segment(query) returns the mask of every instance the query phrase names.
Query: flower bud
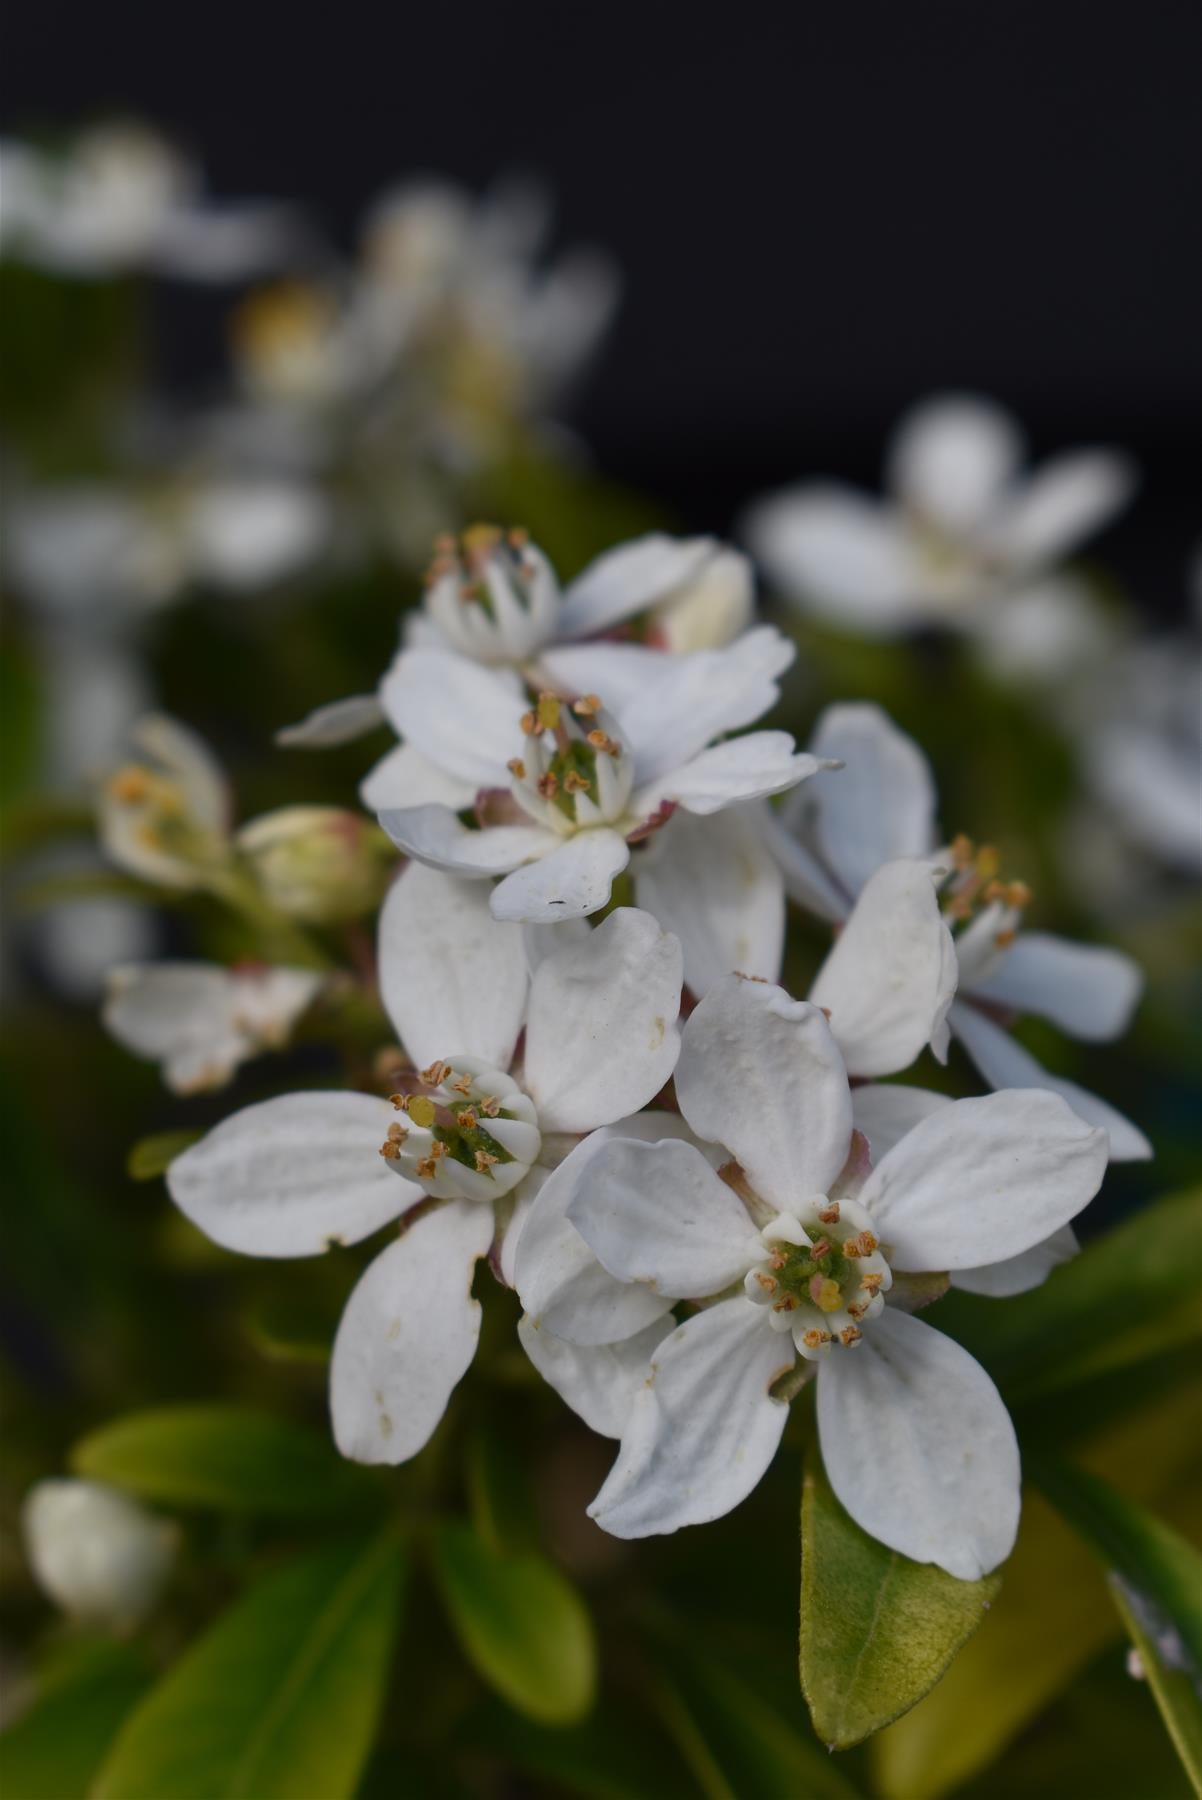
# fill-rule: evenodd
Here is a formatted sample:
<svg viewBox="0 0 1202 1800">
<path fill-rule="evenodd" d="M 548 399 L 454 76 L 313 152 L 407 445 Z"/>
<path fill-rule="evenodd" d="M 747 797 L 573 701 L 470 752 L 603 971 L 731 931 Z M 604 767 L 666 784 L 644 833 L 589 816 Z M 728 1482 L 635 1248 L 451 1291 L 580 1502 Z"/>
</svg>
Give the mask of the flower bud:
<svg viewBox="0 0 1202 1800">
<path fill-rule="evenodd" d="M 383 831 L 363 816 L 338 808 L 296 805 L 280 809 L 247 823 L 237 835 L 237 846 L 250 865 L 263 894 L 280 913 L 311 923 L 324 924 L 358 918 L 374 909 L 383 896 L 395 859 L 395 851 Z"/>
<path fill-rule="evenodd" d="M 152 1611 L 171 1569 L 179 1544 L 178 1526 L 155 1517 L 119 1490 L 88 1480 L 63 1479 L 39 1482 L 27 1495 L 22 1508 L 22 1527 L 28 1560 L 39 1585 L 62 1610 L 81 1623 L 129 1630 L 137 1625 Z"/>
</svg>

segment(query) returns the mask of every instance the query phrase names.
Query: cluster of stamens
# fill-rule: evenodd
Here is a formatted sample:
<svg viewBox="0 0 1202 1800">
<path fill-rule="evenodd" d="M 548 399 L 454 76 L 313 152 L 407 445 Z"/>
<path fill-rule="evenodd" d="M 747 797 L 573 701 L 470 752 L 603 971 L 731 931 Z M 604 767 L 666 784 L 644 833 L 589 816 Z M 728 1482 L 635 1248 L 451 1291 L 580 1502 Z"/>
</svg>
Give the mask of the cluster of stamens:
<svg viewBox="0 0 1202 1800">
<path fill-rule="evenodd" d="M 780 1214 L 761 1230 L 767 1258 L 748 1272 L 744 1285 L 748 1298 L 769 1309 L 769 1323 L 777 1330 L 791 1332 L 798 1353 L 813 1361 L 837 1345 L 850 1349 L 862 1339 L 862 1323 L 880 1311 L 893 1278 L 867 1210 L 854 1201 L 817 1195 L 805 1201 L 796 1214 Z"/>
<path fill-rule="evenodd" d="M 475 1058 L 457 1057 L 454 1063 L 439 1058 L 416 1077 L 420 1090 L 390 1095 L 391 1104 L 402 1117 L 391 1124 L 379 1152 L 395 1171 L 422 1185 L 433 1197 L 491 1201 L 512 1190 L 525 1177 L 541 1146 L 535 1107 L 512 1078 Z"/>
<path fill-rule="evenodd" d="M 629 760 L 598 695 L 585 695 L 568 704 L 551 693 L 543 693 L 518 721 L 525 741 L 522 753 L 507 764 L 513 779 L 513 794 L 519 805 L 537 821 L 564 835 L 581 828 L 612 823 L 621 816 L 630 794 L 632 777 Z"/>
<path fill-rule="evenodd" d="M 507 531 L 483 522 L 470 527 L 458 536 L 444 534 L 435 541 L 434 554 L 426 574 L 426 609 L 447 639 L 468 653 L 489 661 L 526 661 L 551 637 L 558 611 L 559 593 L 552 571 L 521 528 Z"/>
<path fill-rule="evenodd" d="M 169 853 L 182 859 L 199 862 L 211 856 L 215 848 L 211 836 L 194 817 L 183 786 L 167 774 L 138 763 L 129 763 L 110 775 L 105 785 L 106 800 L 125 814 L 135 837 L 147 849 Z"/>
<path fill-rule="evenodd" d="M 999 852 L 991 845 L 977 846 L 968 836 L 957 835 L 945 852 L 950 868 L 941 885 L 942 908 L 949 925 L 955 929 L 962 986 L 987 977 L 1015 940 L 1022 922 L 1023 912 L 1032 897 L 1030 888 L 1023 881 L 1001 879 Z"/>
</svg>

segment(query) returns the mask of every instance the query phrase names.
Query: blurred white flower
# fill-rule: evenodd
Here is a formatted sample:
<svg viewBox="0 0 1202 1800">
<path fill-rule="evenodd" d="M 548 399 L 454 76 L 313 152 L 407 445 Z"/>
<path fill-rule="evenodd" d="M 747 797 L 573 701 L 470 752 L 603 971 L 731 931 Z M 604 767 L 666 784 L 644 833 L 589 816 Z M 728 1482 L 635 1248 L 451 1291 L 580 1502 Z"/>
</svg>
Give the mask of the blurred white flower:
<svg viewBox="0 0 1202 1800">
<path fill-rule="evenodd" d="M 178 1526 L 154 1516 L 127 1495 L 107 1485 L 83 1479 L 54 1479 L 36 1483 L 24 1500 L 21 1520 L 26 1553 L 38 1583 L 55 1604 L 79 1623 L 122 1631 L 134 1629 L 153 1610 L 175 1560 L 180 1538 Z"/>
<path fill-rule="evenodd" d="M 833 482 L 811 482 L 761 499 L 749 509 L 743 526 L 748 543 L 774 585 L 803 609 L 846 630 L 886 637 L 932 625 L 966 632 L 975 639 L 984 658 L 1001 674 L 1050 677 L 1104 646 L 1109 635 L 1083 581 L 1059 572 L 1059 565 L 1126 505 L 1135 487 L 1135 470 L 1126 455 L 1104 449 L 1065 453 L 1028 475 L 1022 474 L 1023 440 L 1017 423 L 997 405 L 979 396 L 951 394 L 928 400 L 902 419 L 887 453 L 885 499 L 878 501 Z"/>
<path fill-rule="evenodd" d="M 725 649 L 660 660 L 655 680 L 641 675 L 610 713 L 591 692 L 569 703 L 546 691 L 531 705 L 515 672 L 476 665 L 437 649 L 403 652 L 381 690 L 385 709 L 404 742 L 385 765 L 388 781 L 403 802 L 381 805 L 380 822 L 402 850 L 420 860 L 475 879 L 503 876 L 490 898 L 496 918 L 552 923 L 593 913 L 607 902 L 614 878 L 630 863 L 631 846 L 667 820 L 678 806 L 699 817 L 794 786 L 822 766 L 815 757 L 798 753 L 790 735 L 767 730 L 714 742 L 758 719 L 778 697 L 777 678 L 792 658 L 792 646 L 770 627 L 760 627 Z M 498 822 L 470 831 L 457 816 L 479 796 Z M 364 793 L 380 805 L 383 770 L 370 775 Z"/>
<path fill-rule="evenodd" d="M 947 1024 L 992 1088 L 1045 1088 L 1063 1095 L 1083 1119 L 1106 1128 L 1114 1160 L 1146 1159 L 1152 1152 L 1144 1133 L 1105 1101 L 1077 1085 L 1052 1075 L 1010 1035 L 1007 1026 L 1028 1012 L 1044 1018 L 1076 1038 L 1091 1042 L 1113 1039 L 1125 1030 L 1142 991 L 1142 973 L 1130 957 L 1111 948 L 1081 945 L 1052 934 L 1020 929 L 1031 894 L 1022 882 L 1000 880 L 995 852 L 960 838 L 940 852 L 933 778 L 921 749 L 872 704 L 830 706 L 821 716 L 813 738 L 813 752 L 844 764 L 835 784 L 816 783 L 770 818 L 768 828 L 792 898 L 837 926 L 843 924 L 862 890 L 881 866 L 898 858 L 934 859 L 941 866 L 945 918 L 954 929 L 959 981 Z"/>
<path fill-rule="evenodd" d="M 57 155 L 15 140 L 0 143 L 0 179 L 4 200 L 0 250 L 66 276 L 93 277 L 143 269 L 191 280 L 223 282 L 263 272 L 295 254 L 302 241 L 300 222 L 292 209 L 273 203 L 210 204 L 200 200 L 200 175 L 170 143 L 144 124 L 114 121 L 81 132 Z"/>
<path fill-rule="evenodd" d="M 667 1315 L 680 1298 L 711 1302 L 656 1345 L 628 1413 L 617 1461 L 589 1513 L 614 1536 L 641 1537 L 720 1517 L 754 1488 L 775 1452 L 796 1386 L 795 1357 L 818 1366 L 817 1415 L 823 1458 L 835 1493 L 861 1527 L 903 1554 L 971 1580 L 997 1566 L 1013 1546 L 1020 1505 L 1018 1448 L 1004 1405 L 987 1373 L 958 1345 L 902 1309 L 889 1303 L 897 1276 L 1009 1262 L 1066 1225 L 1097 1191 L 1106 1165 L 1105 1133 L 1088 1127 L 1055 1095 L 1017 1091 L 945 1104 L 914 1125 L 869 1169 L 855 1127 L 852 1096 L 838 1048 L 819 1009 L 768 985 L 729 977 L 699 1004 L 684 1028 L 675 1092 L 694 1134 L 731 1153 L 722 1174 L 688 1141 L 591 1140 L 547 1180 L 519 1249 L 519 1289 L 536 1325 L 526 1280 L 540 1211 L 560 1206 L 604 1270 L 631 1293 L 630 1311 L 609 1300 L 608 1341 L 616 1344 Z M 552 1280 L 557 1335 L 597 1343 L 597 1313 L 589 1264 Z"/>
<path fill-rule="evenodd" d="M 99 832 L 102 846 L 113 861 L 146 881 L 184 890 L 210 885 L 226 873 L 231 855 L 229 794 L 224 772 L 204 741 L 194 732 L 165 716 L 154 715 L 138 720 L 127 732 L 130 757 L 106 775 L 99 793 Z"/>
<path fill-rule="evenodd" d="M 133 1053 L 161 1063 L 164 1082 L 176 1093 L 190 1094 L 218 1088 L 229 1082 L 240 1065 L 267 1050 L 281 1048 L 322 985 L 321 975 L 307 969 L 246 965 L 229 969 L 198 961 L 115 966 L 111 971 L 101 1020 L 114 1038 Z"/>
<path fill-rule="evenodd" d="M 365 1238 L 405 1213 L 411 1222 L 366 1270 L 348 1301 L 333 1349 L 330 1395 L 335 1437 L 344 1454 L 360 1461 L 401 1463 L 425 1444 L 475 1351 L 481 1313 L 470 1292 L 475 1262 L 492 1249 L 494 1266 L 508 1281 L 521 1222 L 549 1169 L 577 1137 L 646 1105 L 671 1075 L 679 1046 L 680 948 L 643 913 L 620 908 L 597 931 L 551 939 L 532 974 L 520 929 L 494 921 L 482 889 L 414 865 L 398 881 L 380 917 L 381 992 L 410 1058 L 430 1061 L 390 1102 L 346 1091 L 285 1095 L 233 1115 L 172 1163 L 167 1181 L 174 1202 L 208 1236 L 232 1250 L 270 1257 L 304 1256 Z M 521 1035 L 521 1068 L 510 1068 Z"/>
</svg>

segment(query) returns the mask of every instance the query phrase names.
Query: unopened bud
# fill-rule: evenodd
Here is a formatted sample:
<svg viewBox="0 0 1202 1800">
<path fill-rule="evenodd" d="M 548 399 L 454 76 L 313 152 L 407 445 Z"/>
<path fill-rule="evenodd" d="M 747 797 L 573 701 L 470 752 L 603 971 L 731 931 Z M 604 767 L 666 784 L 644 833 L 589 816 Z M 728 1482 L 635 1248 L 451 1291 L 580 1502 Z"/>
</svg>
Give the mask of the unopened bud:
<svg viewBox="0 0 1202 1800">
<path fill-rule="evenodd" d="M 273 906 L 290 917 L 319 925 L 354 919 L 373 911 L 383 896 L 396 855 L 390 842 L 374 823 L 356 813 L 329 807 L 291 806 L 265 815 L 244 826 L 237 836 L 238 848 L 250 863 L 261 890 Z"/>
</svg>

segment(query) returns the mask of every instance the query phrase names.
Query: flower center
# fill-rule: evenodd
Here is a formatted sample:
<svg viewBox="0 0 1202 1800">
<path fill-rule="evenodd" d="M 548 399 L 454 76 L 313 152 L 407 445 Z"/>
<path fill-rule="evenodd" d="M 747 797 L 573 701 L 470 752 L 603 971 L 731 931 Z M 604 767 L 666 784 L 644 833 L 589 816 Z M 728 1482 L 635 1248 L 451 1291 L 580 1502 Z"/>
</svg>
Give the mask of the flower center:
<svg viewBox="0 0 1202 1800">
<path fill-rule="evenodd" d="M 862 1339 L 861 1323 L 880 1311 L 893 1278 L 867 1210 L 857 1202 L 814 1195 L 802 1203 L 796 1215 L 780 1214 L 761 1231 L 767 1257 L 748 1272 L 744 1286 L 749 1299 L 769 1308 L 769 1322 L 776 1330 L 791 1331 L 798 1353 L 812 1361 L 837 1344 L 849 1349 Z"/>
<path fill-rule="evenodd" d="M 124 814 L 134 835 L 148 849 L 166 852 L 183 860 L 200 863 L 214 857 L 220 847 L 214 835 L 195 818 L 184 786 L 169 775 L 142 764 L 130 763 L 115 771 L 105 783 L 107 801 Z"/>
<path fill-rule="evenodd" d="M 562 835 L 615 822 L 624 814 L 634 780 L 630 759 L 617 734 L 617 727 L 596 695 L 584 695 L 570 704 L 544 692 L 519 721 L 525 740 L 523 754 L 509 761 L 514 799 L 530 817 Z"/>
<path fill-rule="evenodd" d="M 976 844 L 962 833 L 953 840 L 947 851 L 953 867 L 941 886 L 942 909 L 947 923 L 954 931 L 962 985 L 969 986 L 990 976 L 1015 939 L 1032 892 L 1023 881 L 1000 879 L 1000 857 L 994 846 Z"/>
<path fill-rule="evenodd" d="M 559 605 L 558 587 L 549 565 L 522 529 L 503 532 L 499 527 L 482 523 L 471 526 L 458 537 L 446 533 L 438 539 L 426 579 L 426 610 L 445 638 L 464 653 L 489 662 L 525 662 L 552 636 Z"/>
<path fill-rule="evenodd" d="M 492 1201 L 511 1191 L 526 1176 L 542 1145 L 533 1102 L 508 1075 L 475 1058 L 459 1056 L 452 1062 L 438 1059 L 418 1076 L 421 1091 L 391 1095 L 392 1104 L 404 1117 L 391 1125 L 379 1152 L 396 1172 L 417 1183 L 434 1197 Z"/>
</svg>

